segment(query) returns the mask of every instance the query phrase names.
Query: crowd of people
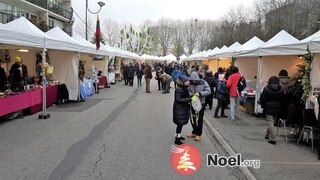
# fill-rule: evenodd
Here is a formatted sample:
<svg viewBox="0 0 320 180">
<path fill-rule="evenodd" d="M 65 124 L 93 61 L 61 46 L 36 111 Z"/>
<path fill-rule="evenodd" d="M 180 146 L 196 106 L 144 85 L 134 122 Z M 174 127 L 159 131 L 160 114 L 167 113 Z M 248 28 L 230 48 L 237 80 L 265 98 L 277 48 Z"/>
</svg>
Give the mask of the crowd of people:
<svg viewBox="0 0 320 180">
<path fill-rule="evenodd" d="M 196 141 L 200 141 L 203 127 L 204 110 L 214 110 L 214 118 L 228 118 L 232 121 L 240 120 L 240 99 L 241 93 L 246 87 L 246 81 L 244 77 L 237 66 L 231 65 L 226 69 L 221 67 L 214 73 L 206 67 L 201 67 L 195 63 L 190 68 L 185 64 L 170 63 L 168 64 L 164 63 L 154 64 L 153 67 L 144 63 L 136 63 L 136 65 L 131 64 L 128 66 L 124 66 L 123 75 L 126 84 L 133 86 L 133 78 L 135 73 L 137 75 L 138 85 L 138 89 L 140 89 L 142 76 L 145 75 L 146 83 L 146 93 L 151 93 L 150 88 L 150 81 L 152 78 L 152 71 L 155 70 L 155 79 L 158 85 L 158 90 L 165 94 L 170 93 L 171 83 L 172 81 L 175 87 L 173 111 L 173 121 L 176 125 L 175 145 L 181 145 L 185 139 L 181 134 L 183 126 L 189 122 L 189 118 L 193 129 L 191 133 L 187 134 L 187 138 L 192 138 Z M 258 102 L 263 107 L 263 113 L 266 118 L 268 125 L 265 135 L 268 143 L 276 145 L 275 125 L 280 118 L 288 120 L 286 123 L 292 126 L 301 124 L 303 105 L 300 101 L 302 94 L 297 94 L 291 90 L 301 86 L 301 82 L 291 83 L 287 70 L 281 70 L 278 75 L 270 77 L 268 83 L 264 89 Z M 215 98 L 217 102 L 215 109 L 212 105 Z M 226 109 L 230 109 L 229 115 L 224 114 Z M 196 104 L 200 104 L 200 109 Z"/>
</svg>

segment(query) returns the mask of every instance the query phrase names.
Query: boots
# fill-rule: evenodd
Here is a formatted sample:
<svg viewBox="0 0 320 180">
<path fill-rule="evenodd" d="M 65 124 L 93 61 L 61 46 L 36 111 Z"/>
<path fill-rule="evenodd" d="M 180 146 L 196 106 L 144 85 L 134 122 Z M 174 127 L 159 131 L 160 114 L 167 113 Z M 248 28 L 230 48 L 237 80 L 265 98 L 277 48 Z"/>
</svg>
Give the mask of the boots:
<svg viewBox="0 0 320 180">
<path fill-rule="evenodd" d="M 214 118 L 220 118 L 216 112 L 214 115 Z"/>
<path fill-rule="evenodd" d="M 182 143 L 180 138 L 176 137 L 175 140 L 175 142 L 173 142 L 177 145 L 179 145 L 184 144 Z"/>
<path fill-rule="evenodd" d="M 229 116 L 227 116 L 223 113 L 222 112 L 220 117 L 223 118 L 227 118 Z"/>
</svg>

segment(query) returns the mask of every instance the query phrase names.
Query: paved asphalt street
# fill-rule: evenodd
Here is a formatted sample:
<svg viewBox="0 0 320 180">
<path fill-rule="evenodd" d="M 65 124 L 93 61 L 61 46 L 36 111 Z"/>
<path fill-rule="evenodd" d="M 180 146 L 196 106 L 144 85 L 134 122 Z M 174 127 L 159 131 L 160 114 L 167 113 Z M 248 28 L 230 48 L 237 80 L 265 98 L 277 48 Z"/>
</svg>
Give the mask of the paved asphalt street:
<svg viewBox="0 0 320 180">
<path fill-rule="evenodd" d="M 198 142 L 188 138 L 185 143 L 190 143 L 198 147 L 202 155 L 202 162 L 200 170 L 195 174 L 187 177 L 177 174 L 170 165 L 170 149 L 174 142 L 175 127 L 172 121 L 173 89 L 170 94 L 162 95 L 153 79 L 151 86 L 152 94 L 147 94 L 144 89 L 138 90 L 134 87 L 124 86 L 122 82 L 115 84 L 109 89 L 103 89 L 85 102 L 64 104 L 50 107 L 48 110 L 51 115 L 51 119 L 43 120 L 37 119 L 37 114 L 35 115 L 9 121 L 0 122 L 0 180 L 42 180 L 46 179 L 55 180 L 65 179 L 74 180 L 89 180 L 93 179 L 106 180 L 131 179 L 135 180 L 152 179 L 170 180 L 181 179 L 222 179 L 226 180 L 239 179 L 245 179 L 239 168 L 215 168 L 206 166 L 206 153 L 226 155 L 223 149 L 206 126 L 202 141 Z M 184 136 L 192 131 L 190 123 L 182 131 Z"/>
</svg>

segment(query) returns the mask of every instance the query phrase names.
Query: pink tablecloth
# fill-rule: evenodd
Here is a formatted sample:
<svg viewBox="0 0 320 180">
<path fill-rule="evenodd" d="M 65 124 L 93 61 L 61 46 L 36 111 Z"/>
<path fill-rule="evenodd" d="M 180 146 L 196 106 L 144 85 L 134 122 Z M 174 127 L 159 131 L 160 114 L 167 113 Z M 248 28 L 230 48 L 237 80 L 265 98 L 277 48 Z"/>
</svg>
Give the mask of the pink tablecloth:
<svg viewBox="0 0 320 180">
<path fill-rule="evenodd" d="M 55 86 L 48 86 L 46 89 L 46 96 L 47 102 L 46 100 L 46 105 L 49 106 L 56 103 L 57 102 L 58 92 L 58 85 L 53 85 Z M 42 100 L 41 102 L 35 105 L 30 107 L 30 110 L 31 114 L 34 114 L 42 110 Z M 41 95 L 41 101 L 42 99 L 42 94 Z M 42 93 L 42 91 L 40 92 Z"/>
<path fill-rule="evenodd" d="M 41 89 L 37 89 L 35 90 L 29 91 L 21 93 L 16 95 L 10 96 L 0 99 L 0 116 L 1 116 L 14 112 L 25 109 L 27 108 L 35 105 L 41 103 L 42 100 L 41 95 L 42 91 Z"/>
<path fill-rule="evenodd" d="M 99 83 L 98 81 L 98 86 L 102 86 L 107 87 L 108 85 L 107 79 L 106 76 L 100 76 L 102 77 L 98 77 Z"/>
</svg>

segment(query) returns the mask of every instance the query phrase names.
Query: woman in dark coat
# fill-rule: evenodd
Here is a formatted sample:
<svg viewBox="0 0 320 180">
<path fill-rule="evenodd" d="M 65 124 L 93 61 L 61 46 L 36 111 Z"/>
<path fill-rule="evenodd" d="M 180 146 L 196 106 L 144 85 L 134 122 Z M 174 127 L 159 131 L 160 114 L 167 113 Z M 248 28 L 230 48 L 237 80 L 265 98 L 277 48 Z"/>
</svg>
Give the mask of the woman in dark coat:
<svg viewBox="0 0 320 180">
<path fill-rule="evenodd" d="M 191 98 L 190 98 L 188 90 L 189 80 L 187 76 L 181 74 L 179 75 L 173 77 L 173 78 L 177 84 L 177 87 L 175 91 L 175 95 L 173 109 L 173 121 L 177 126 L 176 131 L 175 144 L 179 145 L 184 144 L 180 141 L 186 139 L 181 136 L 182 127 L 188 123 L 190 110 L 190 106 Z"/>
<path fill-rule="evenodd" d="M 273 76 L 269 79 L 267 87 L 265 87 L 261 95 L 260 99 L 261 105 L 263 109 L 263 113 L 265 114 L 267 122 L 268 122 L 268 127 L 266 131 L 265 138 L 266 139 L 270 139 L 267 143 L 276 144 L 275 130 L 274 125 L 274 121 L 275 121 L 277 117 L 281 116 L 283 112 L 285 109 L 284 97 L 284 93 L 279 83 L 279 78 L 275 76 Z"/>
</svg>

